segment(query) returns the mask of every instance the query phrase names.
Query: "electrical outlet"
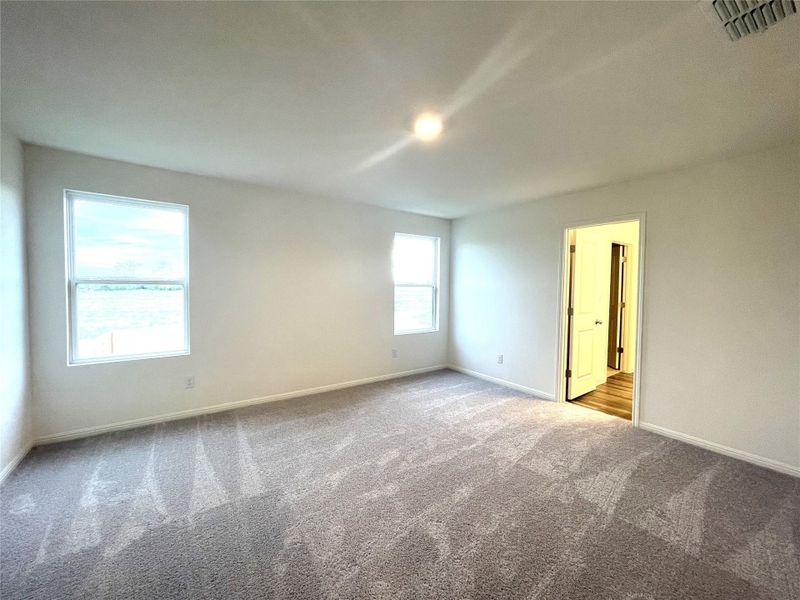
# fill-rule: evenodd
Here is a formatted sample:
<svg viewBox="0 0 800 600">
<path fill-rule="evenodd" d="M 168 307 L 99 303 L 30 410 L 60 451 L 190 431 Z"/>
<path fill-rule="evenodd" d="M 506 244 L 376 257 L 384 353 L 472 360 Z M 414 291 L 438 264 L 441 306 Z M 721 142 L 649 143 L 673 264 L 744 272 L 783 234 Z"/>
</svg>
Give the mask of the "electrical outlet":
<svg viewBox="0 0 800 600">
<path fill-rule="evenodd" d="M 184 383 L 184 389 L 188 390 L 193 389 L 194 389 L 195 385 L 195 377 L 193 376 L 189 376 L 185 378 Z"/>
<path fill-rule="evenodd" d="M 392 349 L 392 358 L 398 358 L 398 350 L 396 349 Z"/>
<path fill-rule="evenodd" d="M 497 364 L 503 364 L 504 360 L 504 358 L 503 354 L 498 354 L 497 357 Z"/>
</svg>

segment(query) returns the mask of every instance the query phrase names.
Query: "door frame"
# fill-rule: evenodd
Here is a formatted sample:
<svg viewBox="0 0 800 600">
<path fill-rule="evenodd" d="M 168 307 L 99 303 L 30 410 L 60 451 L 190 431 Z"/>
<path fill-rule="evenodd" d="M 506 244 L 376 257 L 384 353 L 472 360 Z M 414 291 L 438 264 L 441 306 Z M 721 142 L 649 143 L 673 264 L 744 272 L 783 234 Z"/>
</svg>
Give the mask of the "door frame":
<svg viewBox="0 0 800 600">
<path fill-rule="evenodd" d="M 555 398 L 557 402 L 566 402 L 566 380 L 565 373 L 567 362 L 566 352 L 568 340 L 567 321 L 569 294 L 569 230 L 579 228 L 614 224 L 623 222 L 638 221 L 639 225 L 638 253 L 637 308 L 635 316 L 636 336 L 636 354 L 634 364 L 634 375 L 632 409 L 632 426 L 639 427 L 640 408 L 643 344 L 643 319 L 644 297 L 646 212 L 640 212 L 606 218 L 599 218 L 563 223 L 560 239 L 560 262 L 558 288 L 559 292 L 558 313 L 558 331 L 556 343 L 556 391 Z"/>
<path fill-rule="evenodd" d="M 623 302 L 626 302 L 633 290 L 630 289 L 630 278 L 627 272 L 627 260 L 622 260 L 622 267 L 623 275 L 621 284 L 622 290 Z M 622 246 L 622 257 L 625 259 L 629 258 L 630 244 L 611 239 L 613 253 L 613 245 Z M 617 317 L 620 321 L 620 336 L 624 338 L 626 326 L 629 320 L 627 311 L 622 313 L 622 318 L 618 315 Z M 618 370 L 622 371 L 625 364 L 627 364 L 626 357 L 618 354 L 618 359 L 620 366 Z M 610 312 L 608 316 L 610 325 Z M 612 256 L 612 267 L 613 265 L 613 254 Z"/>
</svg>

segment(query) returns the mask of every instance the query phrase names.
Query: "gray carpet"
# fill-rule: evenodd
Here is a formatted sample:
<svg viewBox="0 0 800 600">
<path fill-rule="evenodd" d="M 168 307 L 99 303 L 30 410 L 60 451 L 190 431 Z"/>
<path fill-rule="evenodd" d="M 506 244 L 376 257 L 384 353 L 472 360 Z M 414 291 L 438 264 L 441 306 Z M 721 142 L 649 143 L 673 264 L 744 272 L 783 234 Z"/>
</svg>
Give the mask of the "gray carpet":
<svg viewBox="0 0 800 600">
<path fill-rule="evenodd" d="M 371 598 L 725 599 L 800 598 L 800 481 L 632 428 L 628 422 L 580 407 L 541 401 L 451 371 L 440 372 L 35 449 L 2 487 L 1 597 L 11 598 Z"/>
</svg>

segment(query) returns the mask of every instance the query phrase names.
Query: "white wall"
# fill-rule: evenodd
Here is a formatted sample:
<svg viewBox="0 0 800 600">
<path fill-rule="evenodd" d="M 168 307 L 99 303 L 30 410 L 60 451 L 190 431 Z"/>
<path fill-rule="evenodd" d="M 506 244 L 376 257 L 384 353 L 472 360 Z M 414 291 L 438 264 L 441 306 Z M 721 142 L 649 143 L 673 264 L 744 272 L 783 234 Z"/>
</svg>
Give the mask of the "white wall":
<svg viewBox="0 0 800 600">
<path fill-rule="evenodd" d="M 800 145 L 792 145 L 637 180 L 538 201 L 455 220 L 452 231 L 451 363 L 553 395 L 555 391 L 555 366 L 558 326 L 558 281 L 564 226 L 646 212 L 642 366 L 641 421 L 795 467 L 800 467 Z M 495 364 L 498 353 L 504 354 L 504 365 Z"/>
<path fill-rule="evenodd" d="M 144 167 L 34 146 L 24 147 L 29 223 L 31 346 L 37 437 L 80 429 L 443 364 L 447 363 L 449 221 L 352 203 L 330 201 L 262 187 Z M 67 367 L 66 313 L 64 271 L 63 188 L 188 204 L 190 208 L 191 356 Z M 390 256 L 395 231 L 440 236 L 442 261 L 441 326 L 439 333 L 393 336 L 393 291 Z M 183 390 L 184 376 L 196 376 L 195 390 Z M 398 348 L 399 357 L 392 360 L 391 349 Z"/>
<path fill-rule="evenodd" d="M 28 447 L 31 441 L 31 426 L 28 327 L 27 308 L 27 280 L 25 238 L 25 205 L 24 200 L 22 146 L 18 140 L 4 132 L 1 137 L 0 156 L 0 179 L 2 183 L 0 198 L 0 271 L 2 275 L 0 282 L 0 473 L 5 473 Z"/>
</svg>

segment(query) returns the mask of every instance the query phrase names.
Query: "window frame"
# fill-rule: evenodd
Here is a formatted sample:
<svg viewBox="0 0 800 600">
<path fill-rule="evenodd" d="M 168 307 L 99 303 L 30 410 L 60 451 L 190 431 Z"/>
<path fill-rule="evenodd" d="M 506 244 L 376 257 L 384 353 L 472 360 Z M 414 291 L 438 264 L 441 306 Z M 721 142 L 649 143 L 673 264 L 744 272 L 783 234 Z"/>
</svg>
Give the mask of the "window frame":
<svg viewBox="0 0 800 600">
<path fill-rule="evenodd" d="M 190 355 L 190 275 L 189 266 L 190 236 L 189 227 L 189 206 L 184 204 L 150 200 L 64 188 L 63 194 L 64 204 L 66 301 L 67 319 L 67 365 L 72 366 L 120 362 Z M 159 207 L 181 213 L 184 220 L 184 277 L 180 279 L 159 279 L 127 277 L 76 277 L 75 272 L 75 233 L 74 202 L 77 198 L 127 206 L 136 206 Z M 88 358 L 78 358 L 77 313 L 77 286 L 83 284 L 108 285 L 171 285 L 184 287 L 184 344 L 182 349 L 160 352 Z"/>
<path fill-rule="evenodd" d="M 414 238 L 420 238 L 434 241 L 434 263 L 433 284 L 429 285 L 412 283 L 411 284 L 401 283 L 397 283 L 394 279 L 394 266 L 392 263 L 393 297 L 393 332 L 394 336 L 430 333 L 439 332 L 439 304 L 440 282 L 440 255 L 441 237 L 432 235 L 414 234 L 395 231 L 393 237 L 392 258 L 394 254 L 394 243 L 398 236 Z M 398 331 L 396 321 L 396 292 L 398 287 L 417 288 L 432 288 L 432 327 L 420 329 Z"/>
</svg>

